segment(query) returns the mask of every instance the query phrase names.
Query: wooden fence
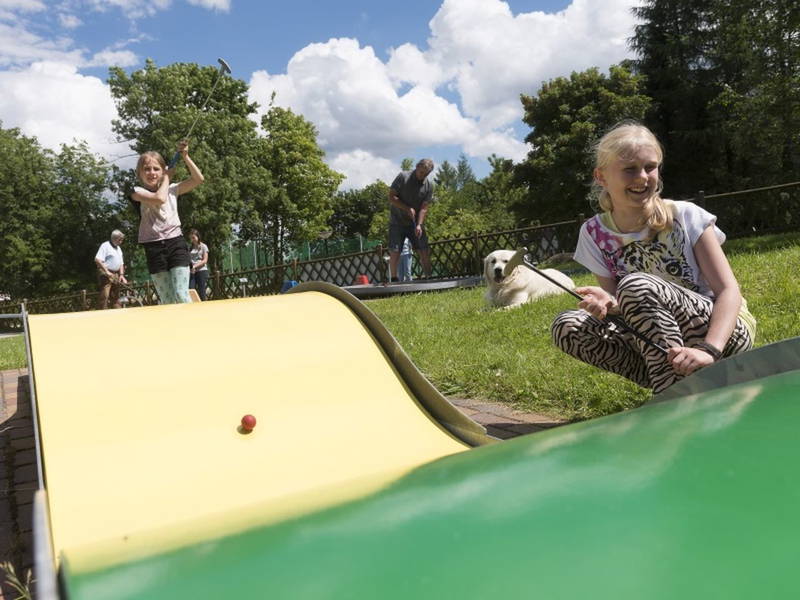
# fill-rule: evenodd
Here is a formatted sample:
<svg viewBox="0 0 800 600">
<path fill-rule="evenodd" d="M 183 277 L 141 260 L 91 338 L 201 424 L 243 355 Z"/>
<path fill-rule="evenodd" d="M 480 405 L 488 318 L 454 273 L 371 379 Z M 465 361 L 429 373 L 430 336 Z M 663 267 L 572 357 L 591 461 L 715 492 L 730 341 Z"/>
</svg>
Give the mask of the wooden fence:
<svg viewBox="0 0 800 600">
<path fill-rule="evenodd" d="M 385 247 L 379 246 L 374 249 L 355 253 L 226 273 L 216 272 L 211 275 L 206 297 L 211 300 L 278 293 L 286 281 L 325 281 L 341 286 L 353 284 L 359 275 L 366 275 L 372 283 L 388 281 L 388 253 Z M 431 242 L 431 256 L 434 277 L 449 278 L 479 275 L 482 271 L 482 258 L 491 251 L 502 248 L 528 247 L 536 260 L 541 261 L 554 255 L 574 250 L 580 225 L 585 217 L 579 214 L 576 219 L 551 224 L 491 233 L 474 233 L 470 236 Z M 719 225 L 730 238 L 800 230 L 800 182 L 787 184 L 721 194 L 705 195 L 701 190 L 693 200 L 717 216 Z M 51 297 L 0 303 L 0 314 L 19 313 L 22 301 L 30 314 L 91 310 L 97 306 L 98 292 L 82 290 L 75 293 Z M 157 304 L 157 296 L 151 282 L 131 286 L 134 294 L 126 297 L 128 306 Z M 0 331 L 14 331 L 21 327 L 16 319 L 0 319 Z M 415 276 L 420 276 L 419 265 L 415 264 Z"/>
</svg>

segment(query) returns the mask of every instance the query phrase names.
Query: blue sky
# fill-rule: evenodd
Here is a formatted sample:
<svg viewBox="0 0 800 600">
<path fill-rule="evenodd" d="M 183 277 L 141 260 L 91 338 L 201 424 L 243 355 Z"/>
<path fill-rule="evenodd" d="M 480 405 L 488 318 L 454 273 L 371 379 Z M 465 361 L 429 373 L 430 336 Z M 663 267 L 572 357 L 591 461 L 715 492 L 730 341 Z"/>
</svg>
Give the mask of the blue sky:
<svg viewBox="0 0 800 600">
<path fill-rule="evenodd" d="M 342 187 L 360 187 L 378 179 L 391 180 L 403 157 L 431 156 L 437 164 L 466 154 L 479 177 L 488 171 L 487 157 L 493 153 L 520 161 L 527 151 L 519 93 L 535 94 L 542 82 L 594 66 L 604 69 L 630 55 L 625 40 L 633 33 L 632 0 L 408 0 L 403 3 L 361 0 L 295 0 L 276 2 L 229 0 L 0 0 L 0 119 L 5 127 L 18 127 L 50 148 L 82 138 L 98 153 L 113 160 L 128 150 L 114 143 L 109 124 L 116 114 L 105 82 L 110 65 L 131 70 L 140 69 L 147 57 L 162 66 L 178 61 L 216 66 L 217 57 L 226 58 L 236 77 L 250 84 L 250 98 L 265 107 L 274 91 L 277 104 L 291 108 L 315 124 L 329 165 L 348 176 Z"/>
</svg>

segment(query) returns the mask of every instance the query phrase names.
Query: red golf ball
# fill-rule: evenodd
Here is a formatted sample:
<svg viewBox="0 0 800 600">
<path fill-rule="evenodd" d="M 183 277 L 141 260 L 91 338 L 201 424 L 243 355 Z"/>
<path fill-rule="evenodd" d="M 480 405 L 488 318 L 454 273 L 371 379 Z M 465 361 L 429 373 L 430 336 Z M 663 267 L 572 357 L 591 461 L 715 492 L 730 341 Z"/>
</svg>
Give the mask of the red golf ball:
<svg viewBox="0 0 800 600">
<path fill-rule="evenodd" d="M 242 417 L 241 421 L 241 425 L 243 429 L 247 431 L 251 431 L 255 427 L 256 423 L 256 419 L 252 414 L 247 414 Z"/>
</svg>

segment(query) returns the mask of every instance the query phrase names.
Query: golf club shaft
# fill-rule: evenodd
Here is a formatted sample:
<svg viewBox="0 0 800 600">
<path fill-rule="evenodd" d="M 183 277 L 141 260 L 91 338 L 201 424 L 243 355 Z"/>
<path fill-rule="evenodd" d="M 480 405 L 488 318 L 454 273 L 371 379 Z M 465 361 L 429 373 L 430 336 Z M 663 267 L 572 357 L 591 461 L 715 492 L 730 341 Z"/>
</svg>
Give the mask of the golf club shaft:
<svg viewBox="0 0 800 600">
<path fill-rule="evenodd" d="M 222 69 L 220 68 L 212 88 L 201 107 L 198 113 L 192 123 L 187 133 L 183 139 L 188 139 L 192 132 L 194 127 L 213 93 L 222 75 Z M 180 152 L 175 152 L 168 165 L 169 169 L 173 168 L 177 163 L 180 158 Z"/>
<path fill-rule="evenodd" d="M 613 315 L 607 315 L 606 320 L 614 324 L 624 330 L 629 332 L 643 342 L 651 347 L 656 349 L 665 354 L 668 352 L 664 347 L 648 338 L 630 326 L 620 317 Z M 583 297 L 552 278 L 535 266 L 524 257 L 522 264 L 536 273 L 570 294 L 579 300 L 583 300 Z"/>
</svg>

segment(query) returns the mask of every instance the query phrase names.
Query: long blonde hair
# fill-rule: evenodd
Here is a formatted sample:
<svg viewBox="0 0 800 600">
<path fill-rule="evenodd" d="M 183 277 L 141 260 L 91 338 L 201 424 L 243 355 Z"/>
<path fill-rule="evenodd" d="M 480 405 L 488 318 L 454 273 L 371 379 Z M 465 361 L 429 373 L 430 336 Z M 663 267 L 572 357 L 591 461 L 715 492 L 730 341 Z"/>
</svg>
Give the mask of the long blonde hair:
<svg viewBox="0 0 800 600">
<path fill-rule="evenodd" d="M 655 233 L 672 227 L 672 213 L 668 208 L 660 195 L 663 188 L 663 182 L 661 178 L 661 166 L 663 162 L 663 148 L 654 134 L 646 127 L 640 123 L 630 120 L 626 120 L 615 125 L 594 145 L 595 165 L 596 169 L 602 169 L 618 158 L 629 156 L 642 147 L 652 148 L 657 154 L 659 169 L 659 177 L 656 191 L 644 205 L 645 225 Z M 593 185 L 598 193 L 597 202 L 602 210 L 606 212 L 611 212 L 613 208 L 610 194 L 595 181 Z"/>
<path fill-rule="evenodd" d="M 167 167 L 165 159 L 161 155 L 161 154 L 155 151 L 146 151 L 139 156 L 136 167 L 136 174 L 140 182 L 144 183 L 144 180 L 142 176 L 142 170 L 144 167 L 145 161 L 149 158 L 156 160 L 161 167 L 163 171 L 166 171 Z"/>
</svg>

